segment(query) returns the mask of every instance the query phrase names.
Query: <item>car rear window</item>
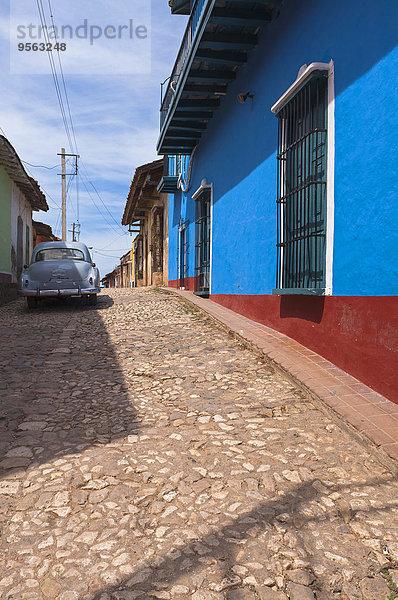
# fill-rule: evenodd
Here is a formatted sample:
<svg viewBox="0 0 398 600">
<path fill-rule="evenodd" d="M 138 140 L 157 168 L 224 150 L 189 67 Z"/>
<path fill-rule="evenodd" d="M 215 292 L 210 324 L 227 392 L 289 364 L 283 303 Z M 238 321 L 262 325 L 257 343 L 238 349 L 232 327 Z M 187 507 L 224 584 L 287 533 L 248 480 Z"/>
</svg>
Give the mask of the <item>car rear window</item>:
<svg viewBox="0 0 398 600">
<path fill-rule="evenodd" d="M 80 250 L 71 248 L 51 248 L 49 249 L 44 249 L 39 251 L 36 256 L 36 262 L 42 261 L 65 260 L 78 260 L 85 261 L 84 253 Z"/>
</svg>

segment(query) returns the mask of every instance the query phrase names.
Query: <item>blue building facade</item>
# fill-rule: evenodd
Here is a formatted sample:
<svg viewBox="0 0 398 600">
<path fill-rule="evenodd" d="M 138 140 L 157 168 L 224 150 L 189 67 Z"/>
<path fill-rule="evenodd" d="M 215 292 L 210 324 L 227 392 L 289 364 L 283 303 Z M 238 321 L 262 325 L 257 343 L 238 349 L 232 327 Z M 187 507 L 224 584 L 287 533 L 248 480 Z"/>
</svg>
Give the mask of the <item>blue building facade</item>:
<svg viewBox="0 0 398 600">
<path fill-rule="evenodd" d="M 398 204 L 398 28 L 398 3 L 394 0 L 381 0 L 376 4 L 368 0 L 311 0 L 275 2 L 220 3 L 216 0 L 185 2 L 185 13 L 191 13 L 185 38 L 163 102 L 158 153 L 170 155 L 171 175 L 164 177 L 163 191 L 169 191 L 169 284 L 194 290 L 248 317 L 281 331 L 317 352 L 398 403 L 396 374 L 398 331 L 397 299 L 398 273 L 396 256 Z"/>
</svg>

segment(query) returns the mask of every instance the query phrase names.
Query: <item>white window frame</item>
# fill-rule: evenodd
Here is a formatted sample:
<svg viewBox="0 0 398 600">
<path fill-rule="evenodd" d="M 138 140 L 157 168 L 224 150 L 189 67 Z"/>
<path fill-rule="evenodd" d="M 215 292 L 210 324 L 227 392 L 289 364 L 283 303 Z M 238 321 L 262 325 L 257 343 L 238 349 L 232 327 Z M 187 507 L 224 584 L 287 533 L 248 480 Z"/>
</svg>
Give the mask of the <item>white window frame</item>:
<svg viewBox="0 0 398 600">
<path fill-rule="evenodd" d="M 186 278 L 185 273 L 181 276 L 181 253 L 184 252 L 184 248 L 181 247 L 181 232 L 185 230 L 185 235 L 189 234 L 189 220 L 184 220 L 186 221 L 182 221 L 178 227 L 178 233 L 177 256 L 178 261 L 177 266 L 177 277 L 179 282 L 184 279 L 189 277 L 189 264 L 184 266 L 188 271 L 188 275 Z M 185 290 L 185 287 L 179 287 L 179 289 Z M 189 256 L 189 247 L 188 249 L 188 258 Z"/>
<path fill-rule="evenodd" d="M 212 277 L 213 255 L 213 196 L 214 192 L 213 183 L 207 184 L 206 179 L 203 179 L 199 187 L 192 196 L 193 201 L 206 189 L 210 189 L 210 261 L 209 284 L 209 297 L 212 293 Z"/>
</svg>

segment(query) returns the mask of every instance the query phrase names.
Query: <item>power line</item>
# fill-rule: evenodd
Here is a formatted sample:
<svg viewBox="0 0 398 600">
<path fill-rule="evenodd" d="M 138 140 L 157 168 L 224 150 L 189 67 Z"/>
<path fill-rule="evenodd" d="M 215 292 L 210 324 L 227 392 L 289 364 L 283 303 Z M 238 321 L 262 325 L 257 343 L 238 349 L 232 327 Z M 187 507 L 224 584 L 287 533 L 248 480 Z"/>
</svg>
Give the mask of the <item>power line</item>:
<svg viewBox="0 0 398 600">
<path fill-rule="evenodd" d="M 98 250 L 104 250 L 108 248 L 110 248 L 108 247 L 114 243 L 114 240 L 113 240 L 104 247 Z M 124 236 L 128 233 L 126 232 L 122 233 L 124 234 L 117 234 L 117 236 L 115 237 L 119 238 Z"/>
<path fill-rule="evenodd" d="M 67 116 L 60 86 L 58 76 L 51 45 L 50 46 L 51 50 L 48 53 L 50 66 L 61 112 L 61 115 L 71 151 L 77 156 L 78 150 L 76 138 L 67 90 L 59 50 L 58 38 L 54 20 L 52 8 L 50 0 L 48 0 L 51 20 L 56 42 L 55 46 L 58 57 L 59 68 L 62 80 L 63 90 L 66 102 L 69 119 L 69 124 Z M 36 0 L 40 18 L 44 34 L 45 41 L 49 43 L 49 36 L 46 18 L 42 0 Z M 64 182 L 64 176 L 63 176 L 62 223 L 62 238 L 66 240 L 65 213 L 66 213 L 64 204 L 70 188 L 72 177 L 69 179 L 67 192 L 65 191 Z M 65 173 L 65 156 L 63 156 L 62 167 Z M 77 174 L 77 157 L 76 159 L 76 176 Z M 77 221 L 79 211 L 77 206 Z M 77 205 L 78 203 L 78 191 L 77 193 Z M 74 146 L 72 140 L 72 136 L 74 141 Z"/>
<path fill-rule="evenodd" d="M 76 204 L 77 220 L 79 223 L 80 206 L 79 189 L 79 185 L 78 176 L 76 176 Z M 78 170 L 77 161 L 76 163 L 76 170 L 78 174 Z"/>
<path fill-rule="evenodd" d="M 58 227 L 61 223 L 61 217 L 62 209 L 59 209 L 57 220 L 54 229 L 54 235 L 57 236 L 58 231 Z"/>
<path fill-rule="evenodd" d="M 52 167 L 50 167 L 43 165 L 35 165 L 21 159 L 21 162 L 32 167 L 37 168 L 42 168 L 50 170 L 52 170 L 58 167 L 60 167 L 60 165 L 58 164 Z"/>
<path fill-rule="evenodd" d="M 60 87 L 57 74 L 53 55 L 51 49 L 48 53 L 49 61 L 53 79 L 57 97 L 61 112 L 61 114 L 69 144 L 69 145 L 73 152 L 73 146 L 70 133 L 69 126 L 67 121 L 65 109 L 63 101 Z M 42 0 L 36 0 L 37 6 L 42 27 L 46 43 L 51 44 L 50 40 L 49 40 L 47 24 L 44 10 Z"/>
<path fill-rule="evenodd" d="M 95 201 L 90 192 L 84 180 L 82 178 L 82 182 L 85 189 L 91 201 L 99 213 L 106 222 L 112 229 L 117 234 L 119 235 L 119 233 L 114 226 L 110 223 L 108 219 L 101 210 L 98 205 Z M 127 232 L 123 232 L 124 235 Z"/>
<path fill-rule="evenodd" d="M 68 200 L 68 197 L 70 190 L 74 175 L 70 175 L 69 180 L 67 186 L 66 193 L 66 197 Z M 77 216 L 77 214 L 74 206 L 72 202 L 71 205 L 72 205 L 76 218 Z"/>
<path fill-rule="evenodd" d="M 131 249 L 128 248 L 127 250 L 123 248 L 124 249 L 109 249 L 108 252 L 126 252 Z M 102 249 L 92 248 L 98 252 L 102 251 L 104 248 Z"/>
<path fill-rule="evenodd" d="M 56 66 L 52 50 L 48 53 L 50 66 L 63 122 L 69 145 L 72 151 L 78 154 L 78 148 L 73 121 L 70 105 L 69 98 L 62 66 L 61 56 L 58 47 L 57 52 L 60 76 L 62 81 L 62 86 L 66 104 L 66 109 L 64 102 Z M 49 42 L 49 37 L 46 17 L 42 0 L 36 0 L 39 14 L 46 42 Z M 94 185 L 89 179 L 86 169 L 86 173 L 85 177 L 95 192 L 103 206 L 113 221 L 122 233 L 121 235 L 128 235 L 111 213 Z M 83 179 L 82 180 L 85 188 L 92 202 L 98 211 L 113 231 L 117 231 L 104 214 L 92 197 Z M 50 13 L 50 17 L 56 42 L 58 40 L 57 32 L 52 7 L 51 0 L 47 0 Z M 77 220 L 79 220 L 79 196 L 78 177 L 76 177 L 76 206 Z M 68 189 L 71 186 L 69 181 Z"/>
<path fill-rule="evenodd" d="M 119 258 L 118 257 L 100 252 L 97 250 L 95 250 L 96 254 L 97 254 L 102 257 L 113 259 Z M 129 250 L 128 248 L 127 250 L 123 251 L 125 255 Z"/>
<path fill-rule="evenodd" d="M 83 168 L 86 174 L 86 175 L 83 176 L 87 179 L 87 182 L 91 185 L 102 204 L 114 222 L 123 233 L 127 233 L 125 231 L 118 221 L 117 222 L 113 215 L 109 210 L 102 198 L 97 189 L 92 182 L 88 180 L 87 172 L 83 164 L 82 168 Z"/>
<path fill-rule="evenodd" d="M 67 107 L 73 137 L 75 146 L 75 153 L 79 155 L 78 149 L 74 127 L 73 122 L 70 106 L 69 99 L 66 86 L 59 49 L 57 51 L 58 59 L 63 86 Z M 48 3 L 50 12 L 50 16 L 52 23 L 56 42 L 58 41 L 57 32 L 55 25 L 54 19 L 51 2 L 52 1 L 48 0 Z"/>
<path fill-rule="evenodd" d="M 40 184 L 40 186 L 46 197 L 51 199 L 51 200 L 56 206 L 60 211 L 61 209 L 61 207 L 54 199 L 49 193 L 50 192 L 46 191 L 44 187 Z M 29 175 L 33 177 L 33 175 L 27 167 L 26 169 Z M 50 208 L 55 208 L 53 207 L 52 207 Z"/>
</svg>

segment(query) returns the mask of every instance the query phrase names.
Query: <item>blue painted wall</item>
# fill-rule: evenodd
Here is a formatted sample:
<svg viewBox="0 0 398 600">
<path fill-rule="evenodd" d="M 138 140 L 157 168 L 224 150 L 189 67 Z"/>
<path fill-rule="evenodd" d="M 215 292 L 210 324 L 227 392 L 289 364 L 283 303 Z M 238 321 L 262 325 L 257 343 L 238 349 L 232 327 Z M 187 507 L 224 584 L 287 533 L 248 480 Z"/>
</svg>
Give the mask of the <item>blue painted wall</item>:
<svg viewBox="0 0 398 600">
<path fill-rule="evenodd" d="M 300 66 L 305 63 L 334 60 L 336 105 L 335 112 L 335 233 L 333 263 L 333 295 L 392 295 L 398 292 L 397 252 L 398 190 L 398 27 L 398 0 L 349 0 L 287 0 L 283 5 L 280 16 L 271 26 L 263 31 L 258 48 L 250 54 L 248 64 L 239 70 L 236 82 L 229 87 L 229 91 L 202 138 L 195 157 L 189 194 L 178 193 L 170 198 L 169 280 L 177 279 L 177 232 L 180 217 L 190 220 L 189 276 L 194 276 L 194 202 L 191 197 L 203 178 L 214 185 L 213 230 L 212 294 L 271 294 L 276 280 L 276 160 L 277 120 L 269 109 L 295 79 Z M 256 94 L 254 100 L 241 105 L 236 100 L 237 94 L 248 90 Z"/>
</svg>

